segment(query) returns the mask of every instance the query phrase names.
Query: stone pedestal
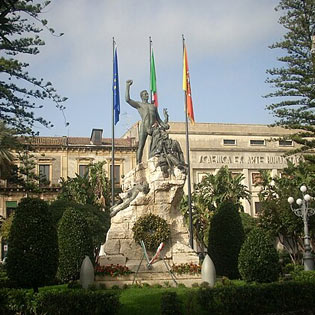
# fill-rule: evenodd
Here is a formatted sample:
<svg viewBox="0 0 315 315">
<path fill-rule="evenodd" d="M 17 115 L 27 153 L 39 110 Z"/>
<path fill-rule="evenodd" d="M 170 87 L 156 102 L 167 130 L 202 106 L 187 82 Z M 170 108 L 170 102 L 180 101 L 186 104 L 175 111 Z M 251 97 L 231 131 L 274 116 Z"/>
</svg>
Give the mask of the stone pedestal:
<svg viewBox="0 0 315 315">
<path fill-rule="evenodd" d="M 126 175 L 123 182 L 123 191 L 125 192 L 135 184 L 147 182 L 149 184 L 150 190 L 147 195 L 141 192 L 138 195 L 130 204 L 128 208 L 122 210 L 112 218 L 111 224 L 103 250 L 104 255 L 100 256 L 99 261 L 101 265 L 115 264 L 126 265 L 133 271 L 135 272 L 143 255 L 142 247 L 133 240 L 133 235 L 132 228 L 135 222 L 142 216 L 151 213 L 159 216 L 166 220 L 170 226 L 171 234 L 170 240 L 166 243 L 162 253 L 169 265 L 184 263 L 199 263 L 198 255 L 189 247 L 189 236 L 187 228 L 184 224 L 184 220 L 179 208 L 180 201 L 183 195 L 183 187 L 187 176 L 178 169 L 174 168 L 174 174 L 167 178 L 164 177 L 160 167 L 157 167 L 157 158 L 153 158 L 148 161 L 140 164 Z M 154 262 L 152 271 L 167 272 L 163 261 Z M 143 272 L 146 268 L 146 264 L 144 260 L 140 269 Z M 149 253 L 150 259 L 154 253 Z"/>
</svg>

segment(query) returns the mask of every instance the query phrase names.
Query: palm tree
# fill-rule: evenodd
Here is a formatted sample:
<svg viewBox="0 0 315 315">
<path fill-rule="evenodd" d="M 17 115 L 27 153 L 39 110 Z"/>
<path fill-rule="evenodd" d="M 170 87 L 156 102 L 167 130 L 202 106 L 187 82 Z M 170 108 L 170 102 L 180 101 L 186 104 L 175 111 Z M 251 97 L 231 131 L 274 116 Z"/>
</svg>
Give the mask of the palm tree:
<svg viewBox="0 0 315 315">
<path fill-rule="evenodd" d="M 242 182 L 244 178 L 244 174 L 233 174 L 226 166 L 220 168 L 216 175 L 210 174 L 206 175 L 201 182 L 195 186 L 195 189 L 192 195 L 192 211 L 194 234 L 201 248 L 207 247 L 208 241 L 208 237 L 210 225 L 210 222 L 215 212 L 222 203 L 226 201 L 231 201 L 243 212 L 243 208 L 240 199 L 244 199 L 250 202 L 251 195 L 248 189 Z M 187 223 L 189 219 L 189 213 L 187 199 L 185 196 L 180 204 L 181 211 Z"/>
<path fill-rule="evenodd" d="M 241 204 L 240 199 L 245 199 L 250 202 L 250 193 L 246 186 L 242 182 L 244 178 L 244 174 L 234 174 L 229 170 L 227 166 L 222 166 L 219 170 L 216 175 L 210 174 L 206 175 L 203 179 L 201 183 L 197 184 L 195 188 L 194 195 L 198 195 L 204 205 L 211 211 L 215 211 L 219 205 L 225 201 L 229 200 L 238 205 L 239 208 L 242 212 L 243 208 Z"/>
</svg>

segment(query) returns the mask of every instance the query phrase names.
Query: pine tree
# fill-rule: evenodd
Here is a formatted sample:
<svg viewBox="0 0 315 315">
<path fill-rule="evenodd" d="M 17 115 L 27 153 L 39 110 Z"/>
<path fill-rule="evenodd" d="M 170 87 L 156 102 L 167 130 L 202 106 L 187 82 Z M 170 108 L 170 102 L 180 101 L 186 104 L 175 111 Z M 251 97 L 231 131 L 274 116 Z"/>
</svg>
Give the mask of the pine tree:
<svg viewBox="0 0 315 315">
<path fill-rule="evenodd" d="M 47 20 L 41 18 L 42 13 L 51 1 L 15 0 L 2 0 L 0 3 L 0 48 L 2 55 L 0 58 L 0 71 L 1 75 L 0 86 L 0 119 L 10 127 L 15 128 L 20 134 L 33 134 L 32 129 L 35 123 L 39 123 L 45 126 L 51 126 L 50 122 L 41 117 L 37 117 L 33 110 L 36 108 L 41 108 L 43 105 L 34 103 L 40 100 L 51 99 L 59 109 L 63 110 L 65 108 L 61 104 L 65 99 L 56 94 L 55 90 L 50 82 L 46 82 L 42 79 L 35 78 L 28 73 L 27 69 L 29 65 L 21 61 L 24 55 L 37 55 L 39 52 L 39 47 L 45 44 L 38 35 L 44 28 L 54 35 L 54 30 L 47 27 Z"/>
<path fill-rule="evenodd" d="M 266 70 L 270 76 L 267 80 L 275 90 L 266 96 L 276 98 L 274 103 L 266 107 L 278 118 L 277 125 L 292 129 L 297 129 L 295 134 L 291 138 L 296 142 L 302 145 L 300 149 L 296 150 L 291 153 L 302 152 L 308 152 L 315 147 L 315 142 L 313 138 L 315 135 L 315 115 L 314 111 L 315 105 L 315 52 L 312 53 L 312 35 L 315 31 L 315 4 L 314 0 L 280 0 L 279 4 L 276 8 L 277 12 L 282 10 L 283 14 L 278 21 L 287 31 L 284 35 L 282 40 L 273 44 L 270 48 L 274 49 L 279 48 L 284 50 L 285 54 L 277 59 L 282 63 L 282 67 Z"/>
</svg>

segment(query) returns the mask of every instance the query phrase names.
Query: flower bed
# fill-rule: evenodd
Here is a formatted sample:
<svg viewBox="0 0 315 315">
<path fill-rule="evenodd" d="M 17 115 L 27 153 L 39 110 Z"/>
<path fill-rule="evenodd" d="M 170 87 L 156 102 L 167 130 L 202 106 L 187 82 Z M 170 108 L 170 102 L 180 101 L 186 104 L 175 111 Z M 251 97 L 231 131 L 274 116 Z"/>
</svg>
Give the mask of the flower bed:
<svg viewBox="0 0 315 315">
<path fill-rule="evenodd" d="M 95 268 L 95 275 L 98 276 L 107 276 L 116 277 L 126 275 L 128 275 L 132 273 L 127 266 L 123 266 L 118 264 L 116 265 L 111 264 L 111 265 L 104 266 L 96 265 Z"/>
<path fill-rule="evenodd" d="M 171 269 L 171 270 L 173 273 L 181 275 L 186 274 L 190 274 L 192 275 L 201 273 L 201 267 L 199 264 L 189 263 L 183 263 L 178 265 L 174 264 Z"/>
</svg>

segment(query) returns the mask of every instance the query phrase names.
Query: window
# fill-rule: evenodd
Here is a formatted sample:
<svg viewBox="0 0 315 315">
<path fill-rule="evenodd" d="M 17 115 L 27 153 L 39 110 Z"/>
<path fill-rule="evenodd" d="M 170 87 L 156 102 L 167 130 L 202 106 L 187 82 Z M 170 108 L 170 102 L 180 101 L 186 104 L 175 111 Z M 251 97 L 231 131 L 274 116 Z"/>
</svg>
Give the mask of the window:
<svg viewBox="0 0 315 315">
<path fill-rule="evenodd" d="M 254 203 L 255 209 L 255 214 L 259 214 L 261 211 L 261 203 L 260 202 L 256 202 Z"/>
<path fill-rule="evenodd" d="M 236 145 L 236 140 L 234 139 L 223 139 L 223 144 L 226 145 Z"/>
<path fill-rule="evenodd" d="M 2 238 L 1 243 L 1 260 L 2 260 L 7 256 L 8 248 L 8 244 L 7 240 L 6 240 Z"/>
<path fill-rule="evenodd" d="M 291 140 L 279 140 L 279 146 L 293 146 L 293 141 Z"/>
<path fill-rule="evenodd" d="M 120 165 L 114 165 L 114 184 L 116 185 L 120 185 Z M 111 178 L 112 171 L 112 166 L 110 166 L 110 180 L 112 177 Z"/>
<path fill-rule="evenodd" d="M 50 165 L 44 164 L 40 164 L 39 167 L 39 180 L 40 186 L 45 186 L 49 185 L 50 179 Z"/>
<path fill-rule="evenodd" d="M 258 172 L 253 173 L 251 175 L 252 179 L 252 183 L 253 185 L 257 185 L 261 184 L 262 180 L 261 174 Z"/>
<path fill-rule="evenodd" d="M 6 218 L 7 218 L 14 212 L 17 207 L 17 201 L 6 201 Z"/>
<path fill-rule="evenodd" d="M 265 140 L 252 139 L 251 141 L 250 139 L 250 145 L 254 145 L 258 146 L 261 145 L 265 145 Z"/>
<path fill-rule="evenodd" d="M 79 165 L 79 176 L 84 177 L 87 173 L 88 175 L 89 170 L 89 166 L 87 165 Z"/>
</svg>

